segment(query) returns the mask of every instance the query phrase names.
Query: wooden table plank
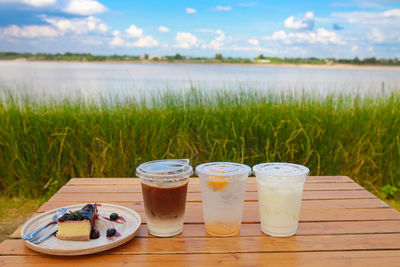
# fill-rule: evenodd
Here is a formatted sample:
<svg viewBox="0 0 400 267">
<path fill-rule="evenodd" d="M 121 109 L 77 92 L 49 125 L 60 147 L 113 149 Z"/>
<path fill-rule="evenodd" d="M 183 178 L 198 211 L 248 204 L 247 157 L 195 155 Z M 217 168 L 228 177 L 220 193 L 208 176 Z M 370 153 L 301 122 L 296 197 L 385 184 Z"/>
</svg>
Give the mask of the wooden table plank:
<svg viewBox="0 0 400 267">
<path fill-rule="evenodd" d="M 101 185 L 93 184 L 77 185 L 71 184 L 73 185 L 67 185 L 61 188 L 58 192 L 67 193 L 128 193 L 141 193 L 142 189 L 140 184 L 130 184 L 126 185 L 122 184 L 116 184 L 112 186 L 105 184 L 99 184 Z M 306 183 L 304 187 L 304 191 L 327 191 L 344 190 L 365 190 L 359 185 L 355 183 Z M 199 184 L 189 183 L 188 188 L 188 192 L 201 192 L 201 188 Z M 246 190 L 248 192 L 257 192 L 257 184 L 253 183 L 248 183 Z"/>
<path fill-rule="evenodd" d="M 66 185 L 89 185 L 98 184 L 96 185 L 105 184 L 111 185 L 120 184 L 129 185 L 136 184 L 140 184 L 139 178 L 71 178 Z M 310 176 L 306 178 L 306 183 L 355 183 L 352 179 L 346 176 Z M 195 177 L 191 177 L 189 183 L 199 184 L 199 178 Z M 256 177 L 248 177 L 248 184 L 252 183 L 256 183 Z"/>
<path fill-rule="evenodd" d="M 331 222 L 300 222 L 298 228 L 296 235 L 327 235 L 342 234 L 340 235 L 349 234 L 365 234 L 388 233 L 400 233 L 400 221 L 379 221 L 379 224 L 375 221 L 333 221 Z M 206 232 L 203 224 L 196 223 L 192 224 L 186 223 L 181 234 L 180 234 L 175 237 L 200 237 L 209 236 Z M 241 229 L 238 236 L 258 236 L 262 235 L 261 226 L 257 223 L 245 223 L 241 225 Z M 157 238 L 148 233 L 147 226 L 146 224 L 142 224 L 136 237 L 140 237 Z M 9 239 L 21 239 L 20 235 L 21 227 L 12 234 Z"/>
<path fill-rule="evenodd" d="M 306 208 L 301 210 L 300 218 L 300 222 L 312 222 L 335 221 L 377 221 L 396 220 L 400 220 L 400 213 L 391 208 L 345 209 L 335 209 L 327 207 L 328 208 L 318 208 L 310 209 Z M 184 219 L 185 223 L 204 223 L 201 203 L 188 203 L 187 205 Z M 259 214 L 259 209 L 256 203 L 249 205 L 251 202 L 246 202 L 244 210 L 242 223 L 260 223 Z M 146 224 L 146 220 L 143 206 L 137 206 L 125 205 L 137 211 L 142 218 L 142 222 Z M 61 203 L 60 202 L 60 206 L 66 205 Z"/>
<path fill-rule="evenodd" d="M 290 238 L 285 238 L 271 237 L 263 234 L 256 237 L 210 237 L 192 238 L 188 237 L 184 238 L 175 237 L 167 238 L 136 238 L 118 247 L 106 252 L 108 254 L 177 254 L 207 253 L 211 254 L 220 253 L 244 253 L 267 252 L 334 251 L 365 250 L 369 250 L 400 249 L 400 234 L 382 234 L 334 235 L 324 235 L 294 236 Z M 41 253 L 28 249 L 25 245 L 22 239 L 7 240 L 0 244 L 0 250 L 2 254 L 11 255 L 39 255 Z"/>
<path fill-rule="evenodd" d="M 117 202 L 134 202 L 143 201 L 142 194 L 141 192 L 129 193 L 83 193 L 79 194 L 58 192 L 48 201 L 53 202 L 53 201 L 60 202 L 67 201 L 73 199 L 80 202 L 108 202 L 112 201 Z M 365 190 L 347 190 L 343 191 L 340 190 L 336 191 L 307 191 L 303 192 L 303 199 L 306 200 L 321 199 L 325 200 L 334 199 L 359 199 L 366 198 L 375 199 L 375 196 L 369 192 Z M 186 202 L 201 202 L 201 192 L 193 192 L 187 194 Z M 258 201 L 258 192 L 246 192 L 245 197 L 246 201 Z"/>
<path fill-rule="evenodd" d="M 335 221 L 333 222 L 300 222 L 298 228 L 296 235 L 298 236 L 305 235 L 331 235 L 338 234 L 342 235 L 349 234 L 365 234 L 388 233 L 400 233 L 400 221 L 381 221 L 378 223 L 375 221 Z M 205 232 L 205 228 L 203 224 L 185 224 L 183 232 L 176 237 L 198 237 L 211 236 Z M 238 236 L 258 236 L 263 235 L 260 225 L 255 223 L 253 224 L 247 223 L 241 225 L 241 229 Z M 143 224 L 137 236 L 140 237 L 156 238 L 148 233 L 147 226 Z"/>
<path fill-rule="evenodd" d="M 382 250 L 380 251 L 351 251 L 329 252 L 308 252 L 286 253 L 248 253 L 208 254 L 164 255 L 103 255 L 99 254 L 79 257 L 69 257 L 25 256 L 7 256 L 1 257 L 0 264 L 5 267 L 14 266 L 49 267 L 72 266 L 86 266 L 90 263 L 105 267 L 122 265 L 125 266 L 187 266 L 194 262 L 198 266 L 259 266 L 263 264 L 268 264 L 268 266 L 303 266 L 307 267 L 314 266 L 334 267 L 341 266 L 364 267 L 369 266 L 398 266 L 400 259 L 400 250 Z"/>
<path fill-rule="evenodd" d="M 389 208 L 390 206 L 386 203 L 381 200 L 374 198 L 376 199 L 370 199 L 344 200 L 340 199 L 334 200 L 302 200 L 302 209 L 317 209 L 323 207 L 335 209 L 358 209 L 362 208 L 366 209 L 371 208 Z M 54 201 L 45 203 L 39 208 L 37 212 L 44 212 L 55 209 L 65 206 L 77 204 L 81 204 L 83 202 L 72 200 L 68 201 L 64 201 L 58 202 Z M 106 203 L 116 204 L 130 208 L 135 210 L 143 206 L 143 202 L 122 202 L 110 201 Z M 244 206 L 244 210 L 251 209 L 258 209 L 258 202 L 245 202 Z M 188 202 L 186 205 L 186 211 L 191 210 L 193 206 L 198 206 L 202 204 L 198 202 Z M 104 201 L 99 203 L 105 203 Z"/>
</svg>

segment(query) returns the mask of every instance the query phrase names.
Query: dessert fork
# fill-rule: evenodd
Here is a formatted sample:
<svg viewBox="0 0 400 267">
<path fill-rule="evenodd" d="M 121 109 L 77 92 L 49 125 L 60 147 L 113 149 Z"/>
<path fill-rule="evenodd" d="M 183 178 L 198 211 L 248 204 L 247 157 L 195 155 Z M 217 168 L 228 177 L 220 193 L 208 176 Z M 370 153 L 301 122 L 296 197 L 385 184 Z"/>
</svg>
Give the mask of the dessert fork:
<svg viewBox="0 0 400 267">
<path fill-rule="evenodd" d="M 33 231 L 22 236 L 21 237 L 22 239 L 31 240 L 35 239 L 42 230 L 53 224 L 56 224 L 59 217 L 60 217 L 69 211 L 65 208 L 60 208 L 60 210 L 59 208 L 54 216 L 53 215 L 52 221 L 41 227 Z"/>
<path fill-rule="evenodd" d="M 56 228 L 43 235 L 35 239 L 35 238 L 31 240 L 28 240 L 31 242 L 35 244 L 36 244 L 40 243 L 44 241 L 50 237 L 55 233 L 58 231 L 58 227 L 56 226 L 54 227 Z"/>
</svg>

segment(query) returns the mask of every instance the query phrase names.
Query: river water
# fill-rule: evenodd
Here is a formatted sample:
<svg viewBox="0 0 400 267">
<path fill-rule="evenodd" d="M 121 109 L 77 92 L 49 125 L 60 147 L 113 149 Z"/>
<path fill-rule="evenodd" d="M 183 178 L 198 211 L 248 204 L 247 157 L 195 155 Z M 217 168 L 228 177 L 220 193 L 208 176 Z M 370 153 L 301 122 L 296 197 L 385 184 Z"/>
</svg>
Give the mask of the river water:
<svg viewBox="0 0 400 267">
<path fill-rule="evenodd" d="M 233 93 L 237 90 L 258 90 L 270 93 L 306 93 L 319 96 L 324 96 L 328 94 L 356 94 L 376 96 L 389 93 L 393 90 L 400 90 L 400 68 L 353 68 L 272 66 L 240 65 L 177 64 L 143 64 L 121 63 L 92 63 L 70 62 L 38 62 L 0 61 L 0 87 L 13 91 L 29 92 L 33 96 L 41 97 L 50 96 L 60 98 L 69 97 L 77 95 L 87 97 L 156 94 L 164 90 L 186 90 L 193 86 L 201 90 L 213 91 L 223 89 Z"/>
</svg>

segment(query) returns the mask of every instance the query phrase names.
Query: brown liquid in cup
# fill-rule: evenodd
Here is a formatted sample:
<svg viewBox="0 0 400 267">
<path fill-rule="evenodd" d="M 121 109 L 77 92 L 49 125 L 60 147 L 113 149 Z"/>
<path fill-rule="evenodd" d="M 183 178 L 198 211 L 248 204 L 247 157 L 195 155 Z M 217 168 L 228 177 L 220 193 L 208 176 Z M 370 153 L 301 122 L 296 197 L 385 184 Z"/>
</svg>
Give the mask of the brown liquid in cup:
<svg viewBox="0 0 400 267">
<path fill-rule="evenodd" d="M 188 183 L 177 187 L 167 187 L 165 188 L 155 187 L 142 183 L 142 189 L 144 201 L 145 210 L 147 218 L 168 219 L 173 219 L 181 217 L 184 215 L 186 202 L 187 188 Z"/>
</svg>

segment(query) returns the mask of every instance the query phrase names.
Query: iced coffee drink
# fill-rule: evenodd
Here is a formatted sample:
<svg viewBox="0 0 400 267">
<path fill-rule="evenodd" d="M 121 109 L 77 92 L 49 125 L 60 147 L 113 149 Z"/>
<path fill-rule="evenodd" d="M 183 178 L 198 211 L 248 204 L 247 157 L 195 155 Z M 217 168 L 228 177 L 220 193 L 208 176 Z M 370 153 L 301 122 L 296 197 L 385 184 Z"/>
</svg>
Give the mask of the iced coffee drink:
<svg viewBox="0 0 400 267">
<path fill-rule="evenodd" d="M 259 207 L 261 226 L 262 231 L 268 235 L 280 237 L 292 236 L 296 233 L 300 214 L 302 195 L 305 179 L 309 172 L 309 169 L 301 165 L 286 163 L 265 163 L 254 166 L 253 170 L 256 175 L 259 201 Z"/>
<path fill-rule="evenodd" d="M 182 232 L 185 209 L 186 203 L 187 187 L 190 175 L 193 173 L 192 168 L 189 164 L 189 160 L 185 159 L 180 159 L 176 160 L 158 160 L 145 163 L 139 166 L 136 171 L 141 180 L 146 219 L 149 232 L 153 235 L 161 237 L 167 237 L 176 235 Z"/>
<path fill-rule="evenodd" d="M 206 230 L 210 235 L 219 236 L 230 236 L 239 234 L 242 217 L 247 178 L 251 171 L 249 166 L 242 164 L 227 162 L 215 162 L 202 164 L 196 167 L 196 173 L 200 179 L 202 195 L 203 214 Z"/>
</svg>

